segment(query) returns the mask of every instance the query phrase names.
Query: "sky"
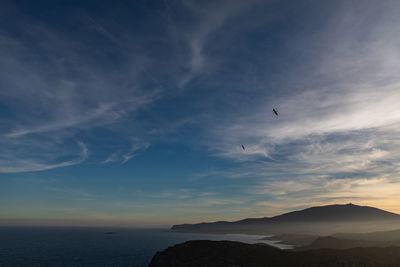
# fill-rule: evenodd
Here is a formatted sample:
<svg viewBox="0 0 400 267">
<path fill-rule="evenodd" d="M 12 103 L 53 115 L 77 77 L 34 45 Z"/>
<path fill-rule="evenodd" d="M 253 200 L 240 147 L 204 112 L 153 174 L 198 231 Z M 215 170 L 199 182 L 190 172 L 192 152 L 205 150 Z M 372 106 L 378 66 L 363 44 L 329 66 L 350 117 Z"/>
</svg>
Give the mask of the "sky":
<svg viewBox="0 0 400 267">
<path fill-rule="evenodd" d="M 278 0 L 225 1 L 157 0 L 119 1 L 17 1 L 1 0 L 0 5 L 0 225 L 59 225 L 156 227 L 182 223 L 264 217 L 317 205 L 352 203 L 371 206 L 400 213 L 400 8 L 400 1 L 356 1 Z M 272 108 L 278 109 L 279 116 L 273 115 Z"/>
</svg>

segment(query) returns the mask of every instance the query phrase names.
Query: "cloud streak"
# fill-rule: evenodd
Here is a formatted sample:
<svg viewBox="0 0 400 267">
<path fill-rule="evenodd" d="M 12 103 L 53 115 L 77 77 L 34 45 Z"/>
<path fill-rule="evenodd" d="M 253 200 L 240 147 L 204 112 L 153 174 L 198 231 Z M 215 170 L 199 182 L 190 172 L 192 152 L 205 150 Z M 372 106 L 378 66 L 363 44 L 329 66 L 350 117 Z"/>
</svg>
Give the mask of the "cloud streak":
<svg viewBox="0 0 400 267">
<path fill-rule="evenodd" d="M 3 156 L 0 162 L 0 172 L 36 171 L 80 164 L 87 158 L 86 147 L 82 141 L 81 154 L 77 159 L 62 161 L 63 157 L 73 157 L 77 153 L 70 150 L 69 144 L 86 138 L 92 130 L 100 127 L 111 128 L 130 117 L 134 113 L 146 107 L 158 99 L 161 93 L 159 88 L 143 88 L 140 79 L 140 73 L 146 69 L 146 58 L 132 49 L 109 47 L 105 40 L 98 40 L 97 46 L 102 52 L 111 52 L 127 58 L 126 63 L 104 61 L 104 53 L 98 54 L 92 49 L 91 38 L 79 39 L 83 33 L 96 39 L 95 33 L 99 32 L 116 43 L 117 38 L 89 16 L 92 26 L 80 25 L 80 30 L 63 34 L 55 30 L 52 26 L 37 20 L 22 18 L 15 26 L 14 31 L 5 27 L 0 30 L 0 54 L 3 59 L 0 64 L 0 69 L 4 74 L 0 80 L 1 92 L 0 106 L 4 109 L 0 131 L 2 138 L 0 144 L 8 154 Z M 76 19 L 78 24 L 86 20 Z M 19 10 L 12 10 L 18 15 Z M 109 67 L 114 64 L 114 69 Z"/>
<path fill-rule="evenodd" d="M 41 161 L 35 158 L 33 159 L 29 158 L 25 158 L 19 157 L 17 158 L 12 155 L 2 156 L 0 159 L 0 173 L 12 173 L 21 172 L 42 171 L 57 168 L 70 166 L 79 164 L 85 161 L 88 156 L 88 150 L 86 146 L 83 142 L 77 142 L 80 148 L 80 152 L 78 156 L 74 159 L 66 161 L 63 161 L 55 163 L 49 163 L 45 161 Z"/>
<path fill-rule="evenodd" d="M 180 87 L 184 87 L 191 80 L 204 72 L 209 71 L 216 62 L 214 62 L 205 54 L 204 50 L 211 35 L 219 30 L 231 19 L 237 15 L 244 12 L 258 1 L 247 2 L 239 1 L 221 1 L 211 2 L 205 5 L 197 3 L 194 1 L 183 1 L 184 4 L 195 18 L 197 23 L 194 27 L 194 30 L 189 32 L 187 35 L 188 37 L 186 41 L 190 49 L 190 55 L 187 63 L 188 71 L 183 75 L 178 83 Z"/>
</svg>

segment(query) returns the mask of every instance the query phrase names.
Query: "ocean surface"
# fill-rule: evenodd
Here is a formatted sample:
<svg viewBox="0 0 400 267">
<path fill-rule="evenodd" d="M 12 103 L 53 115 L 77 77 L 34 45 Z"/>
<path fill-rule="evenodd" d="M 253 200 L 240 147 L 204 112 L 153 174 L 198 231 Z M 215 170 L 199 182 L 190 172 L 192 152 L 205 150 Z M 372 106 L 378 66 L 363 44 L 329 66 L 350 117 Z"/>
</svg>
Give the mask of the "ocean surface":
<svg viewBox="0 0 400 267">
<path fill-rule="evenodd" d="M 147 266 L 155 253 L 170 246 L 190 240 L 230 240 L 251 243 L 263 243 L 274 244 L 270 241 L 258 240 L 265 236 L 231 234 L 227 235 L 197 234 L 171 232 L 166 229 L 137 229 L 85 228 L 37 227 L 32 228 L 24 227 L 0 227 L 0 267 L 24 267 L 49 266 L 54 267 L 97 266 L 125 266 L 138 267 Z M 276 245 L 282 248 L 291 248 L 284 245 Z"/>
</svg>

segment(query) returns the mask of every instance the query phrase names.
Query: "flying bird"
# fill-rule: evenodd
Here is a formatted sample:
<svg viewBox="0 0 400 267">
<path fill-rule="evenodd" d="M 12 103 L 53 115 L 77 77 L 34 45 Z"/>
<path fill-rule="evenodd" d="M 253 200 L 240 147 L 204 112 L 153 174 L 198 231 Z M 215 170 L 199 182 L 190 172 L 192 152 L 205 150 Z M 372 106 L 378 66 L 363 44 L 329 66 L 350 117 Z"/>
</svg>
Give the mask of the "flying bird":
<svg viewBox="0 0 400 267">
<path fill-rule="evenodd" d="M 276 109 L 274 107 L 273 109 L 273 113 L 277 116 L 278 116 L 278 113 Z"/>
<path fill-rule="evenodd" d="M 245 150 L 246 149 L 244 145 L 243 144 L 241 145 L 243 150 Z"/>
</svg>

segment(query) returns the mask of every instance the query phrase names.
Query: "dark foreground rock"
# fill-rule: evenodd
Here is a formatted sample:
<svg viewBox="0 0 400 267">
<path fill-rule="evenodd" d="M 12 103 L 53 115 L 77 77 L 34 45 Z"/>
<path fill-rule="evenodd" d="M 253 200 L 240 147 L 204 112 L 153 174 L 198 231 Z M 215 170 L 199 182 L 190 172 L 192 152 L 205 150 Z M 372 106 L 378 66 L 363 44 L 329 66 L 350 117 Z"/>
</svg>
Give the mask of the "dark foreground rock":
<svg viewBox="0 0 400 267">
<path fill-rule="evenodd" d="M 364 247 L 385 247 L 400 246 L 400 240 L 386 241 L 376 241 L 362 240 L 344 239 L 340 239 L 329 236 L 327 237 L 320 237 L 315 240 L 308 245 L 295 248 L 298 250 L 306 250 L 326 248 L 339 249 L 359 248 Z"/>
<path fill-rule="evenodd" d="M 229 267 L 238 266 L 252 266 L 277 267 L 284 266 L 295 267 L 299 266 L 304 267 L 351 267 L 400 267 L 400 247 L 374 248 L 357 248 L 341 250 L 329 249 L 325 249 L 302 251 L 294 251 L 282 250 L 262 244 L 246 244 L 238 242 L 226 241 L 189 241 L 169 248 L 161 252 L 157 252 L 150 263 L 149 267 L 167 267 L 224 266 Z"/>
</svg>

